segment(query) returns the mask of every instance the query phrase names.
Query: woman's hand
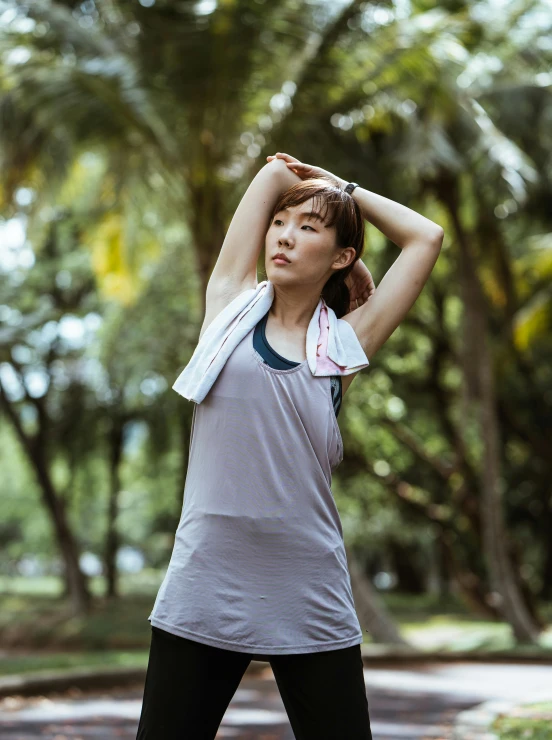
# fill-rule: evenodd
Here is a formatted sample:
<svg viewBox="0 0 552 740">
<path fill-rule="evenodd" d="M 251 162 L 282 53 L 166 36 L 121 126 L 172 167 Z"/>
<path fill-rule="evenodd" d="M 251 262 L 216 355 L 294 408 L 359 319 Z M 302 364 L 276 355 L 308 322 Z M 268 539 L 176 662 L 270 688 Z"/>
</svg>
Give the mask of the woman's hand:
<svg viewBox="0 0 552 740">
<path fill-rule="evenodd" d="M 349 289 L 350 295 L 350 302 L 349 313 L 362 305 L 374 294 L 376 288 L 371 274 L 360 258 L 355 263 L 352 271 L 345 279 L 345 283 Z"/>
<path fill-rule="evenodd" d="M 299 160 L 287 154 L 278 152 L 274 155 L 269 155 L 266 160 L 271 161 L 276 158 L 281 159 L 286 163 L 287 167 L 297 174 L 302 179 L 306 179 L 320 177 L 325 177 L 331 179 L 340 189 L 344 189 L 346 182 L 342 179 L 334 175 L 330 172 L 319 167 L 300 162 Z"/>
</svg>

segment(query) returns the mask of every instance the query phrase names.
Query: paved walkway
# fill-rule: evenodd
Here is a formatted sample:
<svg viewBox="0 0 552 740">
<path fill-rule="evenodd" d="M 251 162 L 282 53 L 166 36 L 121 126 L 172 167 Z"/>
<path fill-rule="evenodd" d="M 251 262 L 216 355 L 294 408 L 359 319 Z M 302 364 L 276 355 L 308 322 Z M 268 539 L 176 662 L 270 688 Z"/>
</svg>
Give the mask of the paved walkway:
<svg viewBox="0 0 552 740">
<path fill-rule="evenodd" d="M 539 665 L 515 665 L 468 663 L 433 663 L 384 667 L 380 664 L 364 671 L 374 740 L 429 740 L 450 738 L 453 719 L 458 712 L 489 699 L 515 699 L 552 685 L 552 667 Z M 53 740 L 111 740 L 115 738 L 134 740 L 141 706 L 142 686 L 131 689 L 83 693 L 75 692 L 26 699 L 14 697 L 0 700 L 0 739 L 5 740 L 35 740 L 39 738 Z M 227 710 L 217 737 L 241 740 L 295 740 L 269 666 L 261 675 L 254 677 L 245 676 Z"/>
</svg>

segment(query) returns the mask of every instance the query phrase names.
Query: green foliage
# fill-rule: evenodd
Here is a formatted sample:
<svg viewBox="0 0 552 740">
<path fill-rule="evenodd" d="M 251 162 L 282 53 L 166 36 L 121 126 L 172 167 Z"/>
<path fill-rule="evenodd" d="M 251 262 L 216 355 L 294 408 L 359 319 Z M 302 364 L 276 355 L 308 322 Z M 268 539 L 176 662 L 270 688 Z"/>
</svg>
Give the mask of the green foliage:
<svg viewBox="0 0 552 740">
<path fill-rule="evenodd" d="M 56 670 L 106 669 L 115 668 L 147 668 L 149 645 L 146 649 L 129 651 L 111 650 L 90 651 L 82 652 L 77 651 L 65 652 L 56 652 L 41 654 L 34 650 L 26 655 L 9 656 L 3 659 L 0 668 L 0 675 L 6 675 L 33 673 Z"/>
<path fill-rule="evenodd" d="M 132 594 L 110 602 L 97 594 L 92 612 L 86 616 L 72 616 L 68 603 L 58 597 L 54 598 L 41 594 L 35 594 L 31 597 L 23 594 L 3 594 L 3 609 L 0 618 L 0 630 L 3 646 L 40 650 L 45 648 L 78 651 L 119 650 L 146 648 L 149 643 L 150 627 L 147 617 L 153 605 L 154 595 L 150 586 L 148 595 Z"/>
<path fill-rule="evenodd" d="M 472 388 L 472 358 L 466 356 L 458 245 L 460 226 L 474 253 L 488 309 L 501 442 L 501 485 L 508 531 L 522 578 L 537 599 L 552 597 L 550 446 L 547 435 L 552 419 L 552 294 L 550 290 L 550 45 L 545 33 L 550 12 L 545 3 L 504 6 L 498 18 L 493 3 L 414 3 L 387 7 L 319 2 L 221 3 L 212 13 L 196 15 L 187 3 L 156 3 L 149 8 L 128 0 L 107 3 L 4 3 L 0 36 L 0 180 L 3 227 L 24 224 L 25 242 L 7 255 L 0 285 L 2 387 L 5 399 L 0 424 L 3 518 L 0 527 L 0 573 L 13 574 L 23 555 L 37 555 L 48 570 L 60 549 L 40 472 L 39 450 L 59 501 L 63 501 L 79 549 L 104 558 L 117 431 L 122 429 L 115 527 L 120 543 L 140 548 L 149 566 L 163 568 L 169 558 L 182 505 L 192 409 L 170 387 L 193 352 L 202 320 L 205 283 L 240 197 L 269 152 L 284 150 L 421 211 L 445 229 L 443 249 L 429 281 L 409 315 L 347 392 L 339 419 L 346 455 L 332 486 L 347 537 L 371 574 L 399 570 L 401 555 L 412 563 L 427 590 L 453 578 L 451 562 L 486 591 L 488 585 L 479 529 L 483 445 Z M 396 247 L 368 223 L 365 260 L 378 284 L 399 253 Z"/>
<path fill-rule="evenodd" d="M 539 703 L 522 705 L 508 715 L 497 718 L 493 724 L 492 728 L 500 740 L 549 740 L 552 720 L 552 701 Z"/>
</svg>

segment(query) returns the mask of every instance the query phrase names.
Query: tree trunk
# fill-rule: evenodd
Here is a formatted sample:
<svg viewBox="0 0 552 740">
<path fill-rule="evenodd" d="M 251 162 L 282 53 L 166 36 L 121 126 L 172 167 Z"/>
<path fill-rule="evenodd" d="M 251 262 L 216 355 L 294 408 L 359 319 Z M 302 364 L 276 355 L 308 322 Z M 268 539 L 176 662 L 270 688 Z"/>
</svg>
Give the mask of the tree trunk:
<svg viewBox="0 0 552 740">
<path fill-rule="evenodd" d="M 547 620 L 539 614 L 536 600 L 527 582 L 522 576 L 522 549 L 518 542 L 510 542 L 509 556 L 512 563 L 517 584 L 523 596 L 527 609 L 533 620 L 538 627 L 540 631 L 546 630 L 548 625 Z"/>
<path fill-rule="evenodd" d="M 351 582 L 356 608 L 361 626 L 366 629 L 375 642 L 409 646 L 408 642 L 402 637 L 395 622 L 369 581 L 365 576 L 361 567 L 351 550 L 346 547 L 346 551 Z"/>
<path fill-rule="evenodd" d="M 200 182 L 198 186 L 190 185 L 189 192 L 191 205 L 190 214 L 190 227 L 195 250 L 197 271 L 199 276 L 202 306 L 201 314 L 205 314 L 205 299 L 207 286 L 212 270 L 220 252 L 225 236 L 226 230 L 222 215 L 224 211 L 224 193 L 212 178 L 213 169 L 210 162 L 208 151 L 200 150 L 205 159 L 204 166 L 207 173 L 211 172 L 208 182 Z"/>
<path fill-rule="evenodd" d="M 542 575 L 542 585 L 539 597 L 546 600 L 552 599 L 552 537 L 549 535 L 552 530 L 552 495 L 550 501 L 547 505 L 543 520 L 544 525 L 543 530 L 546 534 L 543 540 L 545 548 Z"/>
<path fill-rule="evenodd" d="M 480 284 L 468 238 L 460 221 L 455 182 L 450 182 L 440 193 L 449 210 L 459 246 L 459 279 L 464 308 L 464 352 L 466 376 L 469 380 L 467 388 L 469 399 L 477 401 L 483 452 L 481 476 L 483 548 L 489 575 L 494 604 L 513 630 L 517 641 L 533 643 L 537 641 L 540 629 L 530 615 L 518 585 L 507 550 L 507 534 L 502 510 L 500 464 L 500 440 L 494 382 L 492 356 L 489 344 L 488 317 L 486 301 Z"/>
<path fill-rule="evenodd" d="M 117 572 L 116 557 L 120 542 L 117 528 L 118 502 L 120 487 L 120 464 L 122 456 L 124 422 L 116 416 L 112 422 L 109 438 L 109 455 L 110 475 L 107 526 L 104 560 L 106 583 L 106 599 L 114 599 L 118 594 L 117 581 Z"/>
<path fill-rule="evenodd" d="M 441 532 L 437 532 L 435 539 L 431 542 L 430 562 L 425 575 L 425 591 L 436 596 L 440 600 L 447 598 L 450 593 L 450 587 L 449 574 L 447 570 L 447 559 L 444 542 L 442 542 L 443 536 Z"/>
<path fill-rule="evenodd" d="M 73 615 L 85 615 L 89 610 L 91 602 L 91 597 L 88 587 L 88 580 L 85 574 L 80 570 L 78 548 L 74 537 L 70 529 L 64 501 L 56 492 L 52 483 L 46 466 L 40 454 L 33 456 L 32 462 L 40 484 L 43 501 L 50 515 L 56 539 L 63 559 L 65 570 L 66 589 L 69 596 Z"/>
<path fill-rule="evenodd" d="M 488 594 L 486 587 L 473 568 L 465 567 L 459 563 L 455 551 L 454 543 L 450 542 L 448 532 L 441 532 L 439 539 L 442 555 L 448 572 L 462 600 L 467 604 L 469 611 L 479 615 L 485 619 L 498 620 L 500 616 L 495 607 L 488 603 L 486 598 Z"/>
<path fill-rule="evenodd" d="M 417 561 L 417 551 L 415 547 L 411 545 L 406 545 L 395 542 L 391 542 L 388 547 L 391 555 L 392 563 L 398 579 L 397 590 L 402 593 L 421 594 L 425 592 L 426 587 L 423 570 L 419 565 Z"/>
<path fill-rule="evenodd" d="M 35 474 L 40 487 L 42 499 L 53 526 L 53 530 L 64 565 L 65 588 L 70 600 L 71 610 L 74 615 L 84 615 L 90 610 L 91 597 L 86 576 L 80 569 L 78 547 L 69 525 L 65 504 L 62 497 L 56 491 L 50 476 L 46 459 L 47 440 L 45 412 L 40 399 L 26 399 L 38 408 L 39 432 L 32 438 L 24 430 L 16 410 L 6 396 L 0 383 L 0 402 L 12 425 Z"/>
<path fill-rule="evenodd" d="M 42 483 L 42 493 L 47 509 L 50 513 L 58 545 L 60 549 L 65 568 L 66 585 L 70 600 L 72 613 L 76 615 L 84 615 L 90 611 L 91 597 L 88 586 L 88 580 L 85 574 L 80 570 L 78 546 L 69 526 L 64 502 L 55 492 L 48 476 Z"/>
</svg>

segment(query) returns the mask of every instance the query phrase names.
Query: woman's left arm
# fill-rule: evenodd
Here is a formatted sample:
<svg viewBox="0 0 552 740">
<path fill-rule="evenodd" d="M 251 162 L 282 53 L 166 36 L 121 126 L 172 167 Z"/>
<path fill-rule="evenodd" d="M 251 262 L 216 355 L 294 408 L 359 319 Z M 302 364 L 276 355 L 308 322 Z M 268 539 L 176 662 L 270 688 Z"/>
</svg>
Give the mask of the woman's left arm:
<svg viewBox="0 0 552 740">
<path fill-rule="evenodd" d="M 363 217 L 375 226 L 390 240 L 402 249 L 413 244 L 441 244 L 444 236 L 444 231 L 441 226 L 406 206 L 358 186 L 353 191 L 352 196 L 360 207 Z M 343 189 L 347 183 L 341 179 Z"/>
<path fill-rule="evenodd" d="M 365 302 L 353 309 L 342 318 L 352 325 L 368 358 L 372 357 L 394 331 L 415 303 L 431 273 L 439 255 L 445 233 L 442 227 L 413 210 L 385 197 L 358 186 L 352 191 L 352 196 L 358 204 L 363 216 L 402 250 L 385 275 L 376 289 L 366 268 L 359 260 L 346 280 L 352 290 L 352 303 L 354 297 Z M 304 179 L 322 174 L 335 179 L 341 188 L 345 188 L 347 181 L 315 166 L 303 163 L 284 153 L 277 153 L 276 158 L 285 159 L 287 167 Z"/>
<path fill-rule="evenodd" d="M 369 221 L 389 239 L 401 248 L 413 243 L 442 242 L 444 230 L 437 224 L 411 209 L 385 197 L 358 186 L 353 191 L 352 196 L 358 203 L 364 218 Z M 304 163 L 285 153 L 267 156 L 267 160 L 280 159 L 284 160 L 288 169 L 293 170 L 302 180 L 322 175 L 334 180 L 341 189 L 345 189 L 347 181 L 320 167 Z"/>
<path fill-rule="evenodd" d="M 358 186 L 351 195 L 358 203 L 364 218 L 369 221 L 394 243 L 401 248 L 401 252 L 365 303 L 343 317 L 352 325 L 368 358 L 372 357 L 394 331 L 414 304 L 430 275 L 440 253 L 444 235 L 442 227 L 411 209 L 396 202 Z"/>
</svg>

